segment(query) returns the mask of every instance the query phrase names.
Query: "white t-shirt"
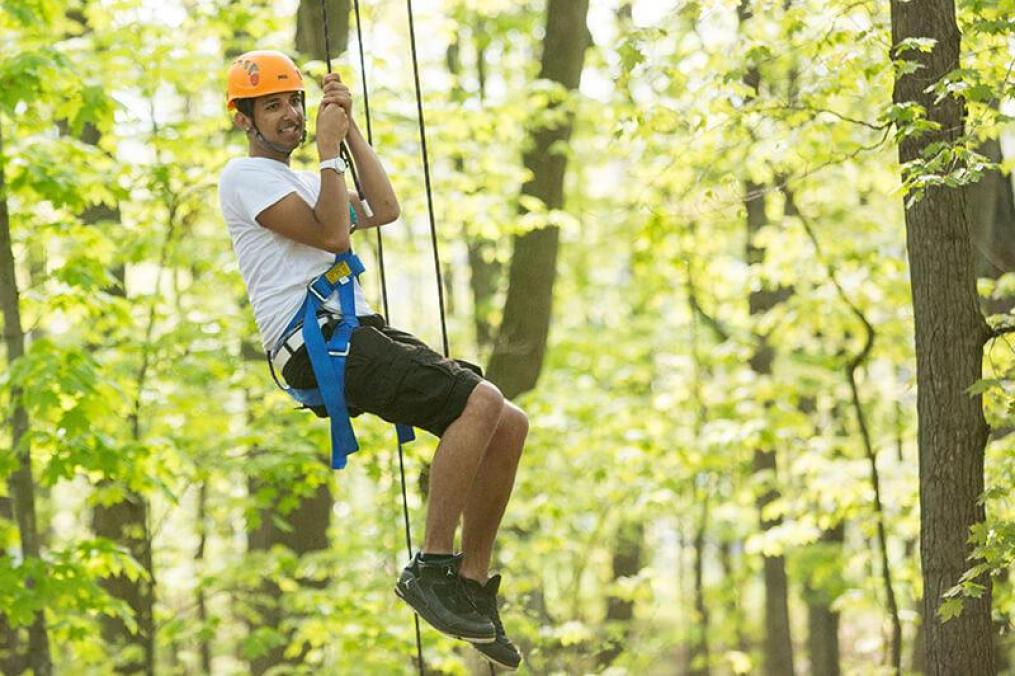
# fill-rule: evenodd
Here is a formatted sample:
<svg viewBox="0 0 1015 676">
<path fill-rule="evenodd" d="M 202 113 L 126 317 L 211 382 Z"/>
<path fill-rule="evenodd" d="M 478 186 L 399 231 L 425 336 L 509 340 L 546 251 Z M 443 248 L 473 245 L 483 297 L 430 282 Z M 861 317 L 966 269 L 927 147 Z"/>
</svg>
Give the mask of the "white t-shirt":
<svg viewBox="0 0 1015 676">
<path fill-rule="evenodd" d="M 316 204 L 320 189 L 320 177 L 318 173 L 291 170 L 285 163 L 267 158 L 247 157 L 230 159 L 220 176 L 219 187 L 220 206 L 228 228 L 265 350 L 273 348 L 304 300 L 309 282 L 329 268 L 334 260 L 334 254 L 292 240 L 262 226 L 256 220 L 257 215 L 294 191 L 311 207 Z M 373 314 L 359 284 L 356 280 L 354 286 L 357 315 Z M 323 305 L 340 315 L 340 305 L 336 290 Z"/>
</svg>

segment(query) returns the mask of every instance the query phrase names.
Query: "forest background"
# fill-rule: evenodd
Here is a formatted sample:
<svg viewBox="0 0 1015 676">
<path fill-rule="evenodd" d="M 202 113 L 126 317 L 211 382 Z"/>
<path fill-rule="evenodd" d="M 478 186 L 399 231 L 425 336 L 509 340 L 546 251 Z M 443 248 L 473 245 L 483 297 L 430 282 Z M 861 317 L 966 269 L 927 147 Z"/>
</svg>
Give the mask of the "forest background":
<svg viewBox="0 0 1015 676">
<path fill-rule="evenodd" d="M 1011 177 L 1015 4 L 1009 0 L 864 1 L 433 0 L 413 5 L 449 338 L 453 355 L 478 362 L 530 414 L 531 435 L 495 559 L 505 578 L 505 623 L 527 658 L 523 673 L 774 674 L 1011 673 L 1015 541 L 1014 320 L 1015 214 Z M 405 560 L 398 451 L 391 428 L 374 419 L 356 421 L 361 451 L 337 474 L 327 467 L 328 426 L 294 406 L 271 382 L 217 201 L 217 174 L 246 145 L 225 111 L 224 75 L 231 57 L 254 47 L 290 52 L 310 75 L 308 120 L 314 120 L 325 59 L 320 0 L 1 0 L 0 15 L 0 295 L 4 333 L 0 510 L 0 672 L 6 674 L 415 673 L 413 617 L 390 589 Z M 405 4 L 362 3 L 361 38 L 348 0 L 327 0 L 334 64 L 353 89 L 359 125 L 367 129 L 358 45 L 364 45 L 372 140 L 401 196 L 402 218 L 381 232 L 355 235 L 370 301 L 383 308 L 378 256 L 382 243 L 391 322 L 442 345 Z M 474 652 L 423 627 L 427 673 L 486 673 Z M 427 467 L 436 441 L 423 433 L 404 456 L 413 535 L 422 533 Z M 314 167 L 310 142 L 294 155 L 294 166 Z"/>
</svg>

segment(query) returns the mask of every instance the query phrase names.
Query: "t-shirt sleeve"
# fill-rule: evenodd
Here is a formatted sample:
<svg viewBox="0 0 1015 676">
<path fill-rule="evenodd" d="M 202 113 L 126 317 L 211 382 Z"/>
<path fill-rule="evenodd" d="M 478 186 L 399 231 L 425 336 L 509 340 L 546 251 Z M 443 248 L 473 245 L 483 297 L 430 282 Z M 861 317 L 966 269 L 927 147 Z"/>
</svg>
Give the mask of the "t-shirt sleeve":
<svg viewBox="0 0 1015 676">
<path fill-rule="evenodd" d="M 256 217 L 263 211 L 291 193 L 296 192 L 296 188 L 271 169 L 253 165 L 242 165 L 225 174 L 222 178 L 220 186 L 223 201 L 228 203 L 251 221 L 256 221 Z"/>
</svg>

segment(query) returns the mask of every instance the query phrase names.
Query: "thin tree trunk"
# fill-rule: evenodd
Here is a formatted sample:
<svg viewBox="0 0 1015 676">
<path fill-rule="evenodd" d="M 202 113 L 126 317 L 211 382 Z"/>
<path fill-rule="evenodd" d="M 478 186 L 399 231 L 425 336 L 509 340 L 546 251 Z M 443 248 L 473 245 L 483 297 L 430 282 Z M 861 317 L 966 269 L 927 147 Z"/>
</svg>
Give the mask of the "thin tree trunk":
<svg viewBox="0 0 1015 676">
<path fill-rule="evenodd" d="M 748 653 L 751 648 L 745 628 L 744 614 L 740 605 L 740 588 L 738 584 L 743 577 L 738 573 L 733 553 L 735 543 L 723 539 L 719 544 L 719 560 L 725 582 L 722 588 L 721 597 L 726 601 L 725 617 L 733 624 L 734 644 L 736 650 L 743 653 Z"/>
<path fill-rule="evenodd" d="M 112 597 L 126 602 L 133 612 L 137 627 L 136 633 L 132 633 L 126 624 L 118 618 L 107 615 L 100 616 L 101 634 L 114 654 L 130 647 L 135 649 L 126 652 L 133 657 L 116 663 L 117 673 L 154 673 L 155 631 L 153 606 L 155 594 L 150 535 L 148 525 L 148 504 L 145 496 L 135 491 L 125 489 L 123 502 L 95 505 L 92 514 L 92 528 L 97 536 L 107 538 L 123 546 L 148 573 L 152 580 L 132 579 L 120 573 L 101 579 L 100 584 Z M 119 208 L 101 204 L 87 208 L 79 217 L 83 223 L 92 225 L 105 221 L 120 221 Z M 91 145 L 98 145 L 101 135 L 97 127 L 89 124 L 82 131 L 80 140 Z M 120 266 L 113 271 L 121 286 L 106 290 L 111 294 L 126 296 L 124 267 Z M 148 351 L 144 348 L 144 362 L 139 370 L 137 404 L 146 378 Z M 140 439 L 139 413 L 136 408 L 130 418 L 132 438 L 136 441 Z M 110 481 L 103 479 L 100 483 L 100 488 L 108 485 Z M 150 308 L 149 321 L 153 319 L 154 308 Z M 146 346 L 150 341 L 150 333 L 146 337 Z"/>
<path fill-rule="evenodd" d="M 534 387 L 542 368 L 549 330 L 559 242 L 559 227 L 545 226 L 513 238 L 514 249 L 509 271 L 509 284 L 502 321 L 490 360 L 487 376 L 511 399 Z M 583 66 L 586 48 L 591 42 L 586 23 L 589 0 L 548 0 L 540 77 L 558 83 L 569 91 L 577 90 Z M 532 173 L 532 178 L 523 185 L 522 194 L 538 198 L 549 209 L 561 209 L 564 202 L 563 186 L 567 160 L 560 147 L 569 141 L 572 130 L 572 115 L 568 115 L 563 122 L 531 130 L 533 148 L 524 154 L 524 164 Z"/>
<path fill-rule="evenodd" d="M 988 434 L 980 395 L 971 396 L 965 391 L 982 374 L 982 348 L 990 332 L 978 308 L 971 242 L 963 189 L 930 186 L 921 200 L 906 206 L 905 213 L 915 325 L 918 396 L 921 527 L 921 561 L 923 570 L 926 668 L 929 675 L 962 674 L 973 676 L 993 674 L 996 661 L 991 620 L 991 579 L 986 576 L 979 580 L 984 592 L 979 599 L 966 599 L 962 615 L 942 623 L 937 613 L 944 595 L 968 567 L 970 527 L 985 520 L 984 507 L 978 500 L 983 490 L 984 452 Z M 897 75 L 893 97 L 895 103 L 917 102 L 926 110 L 928 119 L 940 125 L 940 130 L 903 138 L 898 147 L 902 165 L 919 158 L 929 144 L 952 142 L 963 133 L 964 101 L 949 95 L 936 102 L 932 85 L 959 66 L 960 40 L 953 0 L 928 0 L 918 3 L 891 0 L 893 57 L 895 45 L 908 38 L 932 38 L 935 42 L 931 52 L 909 51 L 903 57 L 921 64 L 917 72 Z"/>
<path fill-rule="evenodd" d="M 704 577 L 704 550 L 706 534 L 708 529 L 710 490 L 707 482 L 700 497 L 700 517 L 694 534 L 694 601 L 696 621 L 689 659 L 690 667 L 689 676 L 707 676 L 711 675 L 709 641 L 709 613 L 705 598 Z"/>
<path fill-rule="evenodd" d="M 624 651 L 634 615 L 634 602 L 628 599 L 610 595 L 607 599 L 607 606 L 605 626 L 608 636 L 604 644 L 604 648 L 597 656 L 597 663 L 600 668 L 607 668 Z M 622 578 L 636 576 L 642 567 L 642 557 L 644 529 L 640 522 L 626 522 L 618 530 L 612 558 L 613 581 L 617 581 Z"/>
<path fill-rule="evenodd" d="M 811 569 L 823 571 L 818 581 L 810 577 L 804 580 L 804 599 L 806 603 L 808 624 L 807 649 L 810 673 L 822 676 L 840 676 L 840 646 L 838 634 L 840 619 L 840 613 L 832 608 L 840 590 L 844 585 L 842 576 L 843 560 L 844 525 L 841 521 L 834 526 L 822 531 L 818 541 L 811 548 L 811 556 L 815 556 L 819 562 Z M 813 418 L 816 412 L 816 400 L 809 396 L 802 399 L 798 407 L 803 414 Z M 798 216 L 790 194 L 787 190 L 786 214 L 792 210 Z"/>
<path fill-rule="evenodd" d="M 198 571 L 205 571 L 205 552 L 207 540 L 207 481 L 202 481 L 199 488 L 197 516 L 198 522 L 199 541 L 197 550 L 195 554 L 195 562 Z M 199 643 L 199 652 L 201 661 L 202 673 L 211 674 L 211 636 L 203 631 Z M 198 619 L 203 630 L 208 628 L 208 614 L 204 586 L 199 584 L 196 592 L 197 596 Z"/>
<path fill-rule="evenodd" d="M 996 169 L 984 173 L 980 181 L 967 187 L 966 200 L 967 217 L 970 227 L 977 276 L 995 279 L 1008 272 L 1015 271 L 1015 196 L 1010 176 Z M 999 140 L 991 137 L 979 147 L 978 151 L 999 165 L 1005 160 Z M 984 314 L 1006 313 L 1015 303 L 1011 298 L 982 300 Z"/>
<path fill-rule="evenodd" d="M 838 635 L 840 616 L 839 612 L 833 609 L 834 595 L 824 588 L 815 586 L 809 579 L 805 585 L 805 596 L 807 605 L 808 629 L 807 648 L 810 665 L 810 672 L 816 676 L 840 676 L 840 653 Z M 835 527 L 822 532 L 818 545 L 823 563 L 831 559 L 831 564 L 837 568 L 841 567 L 842 549 L 844 538 L 844 527 L 841 523 Z"/>
<path fill-rule="evenodd" d="M 704 547 L 708 530 L 711 483 L 709 474 L 703 471 L 698 473 L 693 486 L 695 501 L 701 505 L 700 517 L 696 527 L 693 541 L 694 555 L 694 602 L 696 623 L 691 633 L 691 644 L 688 658 L 690 676 L 710 676 L 709 631 L 709 614 L 705 599 L 704 576 Z M 709 418 L 709 413 L 705 398 L 702 394 L 702 386 L 711 376 L 709 365 L 702 356 L 699 332 L 699 316 L 695 282 L 692 264 L 687 262 L 687 297 L 691 318 L 690 332 L 692 359 L 694 368 L 690 387 L 696 410 L 694 430 L 694 438 L 701 439 Z M 691 235 L 696 236 L 695 225 L 691 223 Z"/>
<path fill-rule="evenodd" d="M 12 409 L 9 419 L 12 447 L 15 451 L 16 465 L 8 480 L 14 516 L 18 527 L 23 561 L 39 560 L 40 555 L 30 445 L 28 437 L 29 423 L 27 412 L 22 403 L 22 390 L 15 382 L 11 388 Z M 0 309 L 3 313 L 4 339 L 8 366 L 24 355 L 24 334 L 20 317 L 19 298 L 7 200 L 2 129 L 0 127 Z M 44 612 L 39 610 L 29 628 L 27 665 L 38 676 L 48 676 L 52 671 L 49 641 Z M 29 576 L 26 580 L 27 588 L 34 588 L 36 581 Z"/>
<path fill-rule="evenodd" d="M 901 671 L 901 651 L 902 629 L 891 576 L 883 503 L 881 497 L 881 485 L 877 463 L 877 456 L 867 423 L 865 411 L 860 396 L 856 373 L 866 363 L 874 344 L 876 336 L 874 329 L 867 317 L 851 299 L 839 282 L 834 267 L 825 257 L 819 240 L 808 219 L 801 214 L 795 204 L 792 191 L 786 189 L 786 210 L 797 217 L 814 247 L 819 263 L 823 265 L 840 298 L 863 327 L 864 341 L 862 349 L 848 361 L 844 369 L 851 395 L 852 404 L 865 453 L 870 469 L 870 477 L 874 499 L 874 512 L 881 567 L 881 576 L 891 623 L 890 648 L 890 660 L 894 673 L 898 675 Z"/>
<path fill-rule="evenodd" d="M 313 495 L 300 501 L 297 507 L 284 516 L 277 509 L 277 503 L 261 510 L 258 526 L 247 531 L 248 551 L 270 551 L 275 545 L 281 545 L 299 556 L 312 552 L 328 549 L 327 531 L 333 501 L 328 484 L 321 484 Z M 292 637 L 292 630 L 285 628 L 287 618 L 283 614 L 278 601 L 282 592 L 273 580 L 264 578 L 259 593 L 263 601 L 251 603 L 257 615 L 251 622 L 251 628 L 271 628 L 285 634 L 286 640 L 250 662 L 251 673 L 261 675 L 274 668 L 283 666 L 294 667 L 301 665 L 309 648 L 305 646 L 298 655 L 286 657 L 285 653 Z M 249 480 L 249 495 L 256 495 L 265 483 L 252 476 Z M 300 583 L 310 587 L 323 588 L 327 580 L 305 580 Z M 280 517 L 290 525 L 289 531 L 281 529 L 276 522 Z M 280 487 L 284 497 L 284 487 Z"/>
<path fill-rule="evenodd" d="M 19 674 L 27 669 L 26 658 L 22 645 L 24 641 L 18 630 L 9 624 L 6 614 L 0 612 L 0 674 Z M 0 520 L 14 523 L 13 503 L 10 497 L 0 496 Z M 0 554 L 5 566 L 10 565 L 15 549 L 5 547 Z"/>
<path fill-rule="evenodd" d="M 473 320 L 477 347 L 482 353 L 493 344 L 494 328 L 491 318 L 494 298 L 503 267 L 496 259 L 496 241 L 476 232 L 470 232 L 467 224 L 463 224 L 467 248 L 470 275 L 469 281 L 473 304 Z M 463 102 L 468 94 L 460 85 L 458 79 L 461 74 L 461 39 L 457 33 L 446 51 L 446 65 L 449 72 L 455 79 L 450 93 L 453 102 Z M 477 38 L 476 42 L 480 101 L 483 101 L 485 80 L 483 70 L 485 42 Z M 451 159 L 457 172 L 462 175 L 467 171 L 465 154 L 456 152 Z M 482 32 L 482 26 L 478 26 L 476 32 Z M 482 19 L 477 17 L 475 22 L 480 23 Z"/>
<path fill-rule="evenodd" d="M 765 595 L 764 673 L 768 676 L 786 676 L 794 673 L 793 652 L 788 604 L 788 585 L 784 557 L 780 555 L 763 555 L 763 575 Z M 761 529 L 766 531 L 781 525 L 781 517 L 768 518 L 764 514 L 766 508 L 779 497 L 777 478 L 777 459 L 774 450 L 758 448 L 753 453 L 753 473 L 765 483 L 756 499 Z M 749 265 L 760 265 L 764 259 L 764 250 L 753 245 L 754 235 L 768 223 L 764 208 L 764 186 L 745 181 L 748 242 L 746 256 Z M 762 290 L 749 293 L 749 306 L 752 317 L 763 314 L 785 299 L 787 292 L 783 290 Z M 757 348 L 750 362 L 753 371 L 760 375 L 771 375 L 774 350 L 760 334 L 756 339 Z"/>
<path fill-rule="evenodd" d="M 794 672 L 793 651 L 788 604 L 788 585 L 784 557 L 763 555 L 763 575 L 765 594 L 764 637 L 764 675 L 769 676 L 791 676 Z M 765 483 L 756 499 L 761 529 L 766 531 L 781 525 L 781 517 L 769 518 L 763 516 L 767 506 L 779 498 L 777 478 L 777 459 L 774 450 L 758 448 L 753 453 L 753 473 Z M 765 250 L 754 245 L 754 236 L 769 222 L 765 213 L 765 187 L 750 180 L 744 180 L 747 235 L 746 260 L 749 265 L 756 266 L 764 262 Z M 749 310 L 752 318 L 765 313 L 787 298 L 793 291 L 789 289 L 762 290 L 749 293 Z M 756 349 L 750 361 L 752 370 L 759 375 L 771 375 L 774 351 L 764 336 L 755 335 Z M 750 64 L 743 78 L 745 84 L 757 95 L 761 85 L 761 73 L 755 65 Z M 749 0 L 741 0 L 737 8 L 738 21 L 741 25 L 752 17 L 753 13 Z"/>
</svg>

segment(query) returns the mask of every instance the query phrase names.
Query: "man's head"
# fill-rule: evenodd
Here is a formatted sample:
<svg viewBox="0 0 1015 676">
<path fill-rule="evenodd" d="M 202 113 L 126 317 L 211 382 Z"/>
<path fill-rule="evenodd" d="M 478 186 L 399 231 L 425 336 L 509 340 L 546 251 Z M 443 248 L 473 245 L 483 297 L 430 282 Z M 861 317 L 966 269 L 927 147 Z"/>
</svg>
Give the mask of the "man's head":
<svg viewBox="0 0 1015 676">
<path fill-rule="evenodd" d="M 253 141 L 276 154 L 288 155 L 303 142 L 305 135 L 305 93 L 302 75 L 291 59 L 280 52 L 265 50 L 246 52 L 234 60 L 228 71 L 227 102 L 229 109 L 235 110 L 234 121 Z"/>
</svg>

